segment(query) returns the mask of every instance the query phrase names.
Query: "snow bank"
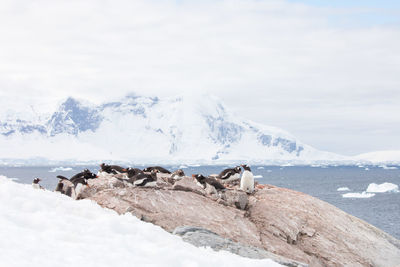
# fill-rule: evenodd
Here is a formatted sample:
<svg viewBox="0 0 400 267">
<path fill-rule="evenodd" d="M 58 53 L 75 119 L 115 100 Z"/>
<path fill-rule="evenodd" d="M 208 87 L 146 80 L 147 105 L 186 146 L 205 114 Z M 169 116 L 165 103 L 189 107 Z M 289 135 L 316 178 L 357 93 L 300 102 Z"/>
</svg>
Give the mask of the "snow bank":
<svg viewBox="0 0 400 267">
<path fill-rule="evenodd" d="M 67 171 L 74 170 L 70 167 L 57 167 L 52 169 L 48 172 L 54 172 L 63 171 Z"/>
<path fill-rule="evenodd" d="M 341 187 L 336 190 L 338 191 L 349 191 L 351 190 L 347 187 Z"/>
<path fill-rule="evenodd" d="M 60 194 L 43 190 L 35 190 L 30 185 L 18 184 L 0 175 L 0 246 L 2 266 L 52 266 L 97 266 L 202 266 L 282 266 L 270 260 L 256 260 L 244 258 L 227 252 L 216 252 L 208 248 L 197 248 L 182 241 L 180 237 L 172 235 L 158 227 L 141 221 L 131 215 L 119 215 L 111 210 L 103 209 L 95 203 L 88 200 L 75 201 L 70 198 Z"/>
<path fill-rule="evenodd" d="M 367 188 L 366 192 L 375 193 L 395 192 L 399 192 L 399 188 L 398 185 L 390 183 L 384 182 L 386 183 L 379 184 L 373 183 L 369 184 L 368 188 Z"/>
<path fill-rule="evenodd" d="M 342 195 L 343 198 L 370 198 L 376 195 L 372 193 L 363 192 L 361 193 L 347 193 Z"/>
</svg>

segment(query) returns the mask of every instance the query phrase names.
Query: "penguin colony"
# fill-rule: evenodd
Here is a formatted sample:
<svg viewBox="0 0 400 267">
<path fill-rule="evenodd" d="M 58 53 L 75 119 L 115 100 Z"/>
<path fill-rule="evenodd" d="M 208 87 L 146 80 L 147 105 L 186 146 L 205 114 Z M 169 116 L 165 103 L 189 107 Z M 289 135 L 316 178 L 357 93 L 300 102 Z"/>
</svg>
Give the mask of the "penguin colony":
<svg viewBox="0 0 400 267">
<path fill-rule="evenodd" d="M 173 183 L 181 179 L 186 176 L 183 170 L 179 169 L 171 173 L 170 171 L 160 166 L 153 166 L 142 169 L 130 167 L 126 168 L 116 165 L 110 165 L 102 163 L 97 174 L 92 173 L 90 170 L 86 169 L 69 178 L 60 175 L 56 176 L 59 180 L 55 190 L 76 199 L 79 194 L 85 186 L 89 186 L 88 181 L 91 179 L 96 179 L 104 177 L 113 177 L 125 183 L 130 184 L 133 186 L 148 187 L 155 187 L 158 179 L 157 174 L 168 174 Z M 193 174 L 192 178 L 196 180 L 198 185 L 204 189 L 211 187 L 218 191 L 224 190 L 232 185 L 238 185 L 240 182 L 240 189 L 248 193 L 253 193 L 255 184 L 254 181 L 254 177 L 249 166 L 244 164 L 231 168 L 225 169 L 218 175 L 205 176 L 201 174 Z M 42 180 L 36 177 L 33 181 L 32 186 L 36 189 L 45 189 L 38 183 Z M 242 167 L 244 171 L 242 172 Z"/>
</svg>

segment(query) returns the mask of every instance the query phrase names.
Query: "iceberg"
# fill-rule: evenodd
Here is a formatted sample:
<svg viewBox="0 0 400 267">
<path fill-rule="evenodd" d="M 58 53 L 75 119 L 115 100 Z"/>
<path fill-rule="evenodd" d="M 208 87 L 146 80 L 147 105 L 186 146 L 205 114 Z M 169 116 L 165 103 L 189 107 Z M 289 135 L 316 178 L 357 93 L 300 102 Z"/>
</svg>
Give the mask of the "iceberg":
<svg viewBox="0 0 400 267">
<path fill-rule="evenodd" d="M 376 193 L 395 192 L 399 192 L 399 188 L 398 185 L 386 182 L 385 183 L 379 184 L 373 183 L 369 184 L 368 188 L 367 188 L 366 192 L 372 193 Z"/>
<path fill-rule="evenodd" d="M 373 193 L 368 193 L 364 191 L 365 192 L 359 193 L 347 193 L 342 195 L 343 198 L 370 198 L 376 195 Z"/>
</svg>

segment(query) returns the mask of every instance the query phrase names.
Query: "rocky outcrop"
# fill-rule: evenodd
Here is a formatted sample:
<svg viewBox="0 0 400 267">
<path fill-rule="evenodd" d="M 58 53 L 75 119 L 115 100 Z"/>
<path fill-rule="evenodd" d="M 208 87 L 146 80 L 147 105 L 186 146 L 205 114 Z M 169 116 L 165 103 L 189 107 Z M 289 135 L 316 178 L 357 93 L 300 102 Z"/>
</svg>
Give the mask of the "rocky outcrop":
<svg viewBox="0 0 400 267">
<path fill-rule="evenodd" d="M 269 252 L 263 249 L 247 245 L 242 244 L 235 242 L 230 239 L 221 237 L 215 233 L 203 228 L 188 226 L 184 226 L 178 227 L 172 233 L 181 236 L 183 240 L 192 244 L 198 247 L 210 247 L 217 251 L 224 250 L 244 257 L 256 259 L 264 259 L 266 258 L 271 259 L 283 265 L 291 267 L 301 266 L 305 267 L 309 265 L 302 263 L 285 258 Z"/>
<path fill-rule="evenodd" d="M 222 238 L 248 246 L 258 248 L 292 260 L 306 263 L 312 266 L 395 266 L 400 264 L 400 242 L 387 234 L 363 221 L 342 211 L 327 203 L 308 195 L 291 190 L 267 185 L 258 186 L 253 194 L 249 195 L 235 188 L 216 192 L 207 191 L 196 183 L 192 177 L 186 177 L 172 184 L 166 177 L 160 177 L 156 187 L 150 188 L 136 187 L 112 177 L 104 177 L 100 179 L 93 179 L 89 181 L 89 186 L 82 191 L 77 198 L 88 198 L 93 200 L 104 207 L 113 209 L 121 214 L 129 212 L 143 220 L 160 226 L 166 230 L 172 232 L 178 227 L 188 225 L 207 229 Z"/>
</svg>

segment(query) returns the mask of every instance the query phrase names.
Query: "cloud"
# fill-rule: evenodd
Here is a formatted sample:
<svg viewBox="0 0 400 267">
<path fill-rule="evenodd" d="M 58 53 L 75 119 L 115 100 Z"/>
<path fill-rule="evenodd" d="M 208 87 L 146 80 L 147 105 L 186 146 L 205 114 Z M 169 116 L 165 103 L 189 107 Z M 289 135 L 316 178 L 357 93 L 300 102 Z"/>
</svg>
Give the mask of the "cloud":
<svg viewBox="0 0 400 267">
<path fill-rule="evenodd" d="M 279 126 L 300 137 L 304 141 L 319 148 L 350 154 L 375 149 L 367 139 L 371 138 L 382 147 L 392 145 L 400 130 L 399 121 L 400 81 L 400 30 L 397 25 L 366 25 L 357 23 L 360 12 L 396 12 L 396 10 L 316 7 L 276 0 L 266 1 L 126 1 L 91 0 L 83 1 L 3 1 L 0 10 L 0 97 L 17 99 L 8 105 L 30 102 L 42 103 L 44 98 L 54 102 L 71 94 L 97 102 L 118 97 L 129 92 L 162 96 L 191 91 L 204 91 L 217 95 L 240 114 L 260 122 Z M 387 135 L 370 134 L 361 142 L 357 135 L 372 132 L 378 128 Z"/>
</svg>

